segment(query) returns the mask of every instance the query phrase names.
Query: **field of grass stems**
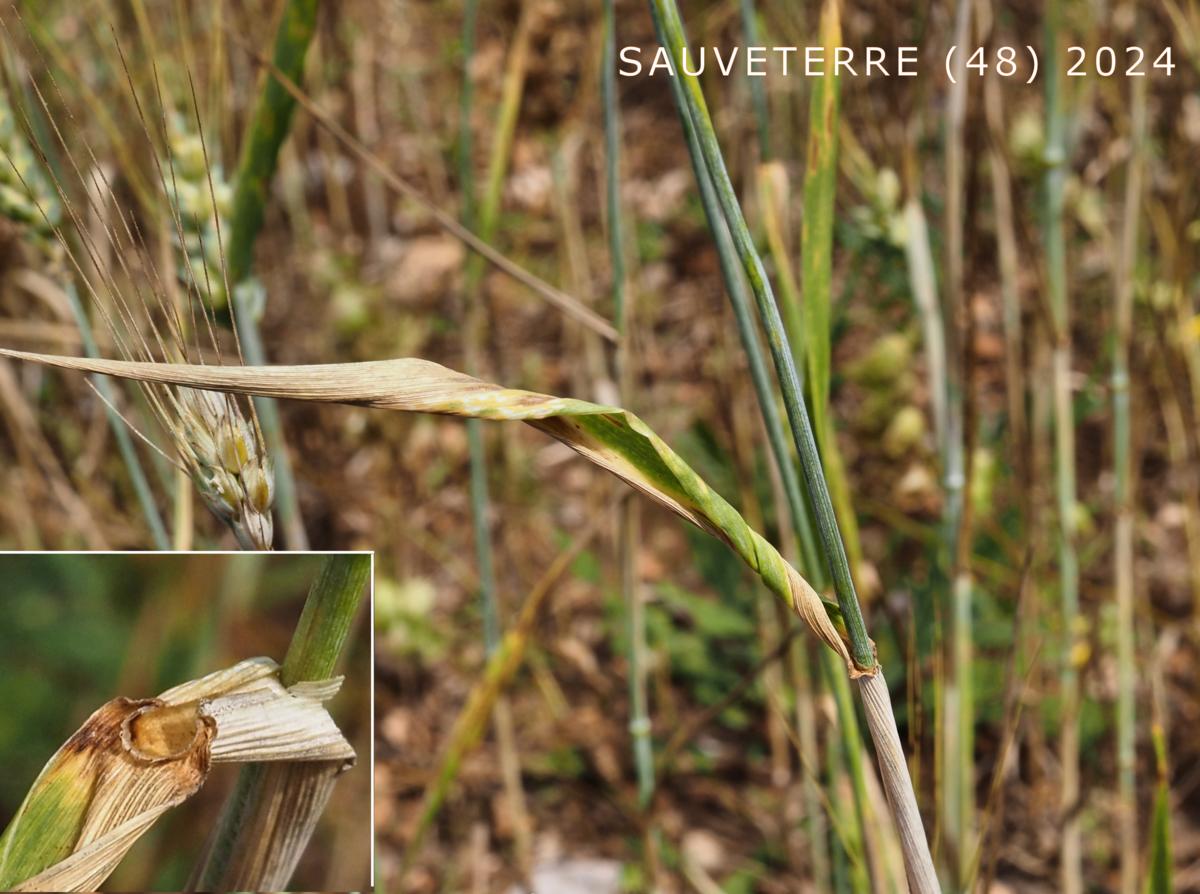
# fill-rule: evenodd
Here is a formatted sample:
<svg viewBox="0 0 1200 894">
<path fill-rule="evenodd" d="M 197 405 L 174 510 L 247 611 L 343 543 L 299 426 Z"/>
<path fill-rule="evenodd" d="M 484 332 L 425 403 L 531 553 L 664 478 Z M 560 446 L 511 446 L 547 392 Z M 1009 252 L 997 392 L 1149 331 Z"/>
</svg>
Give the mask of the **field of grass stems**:
<svg viewBox="0 0 1200 894">
<path fill-rule="evenodd" d="M 1200 889 L 1200 752 L 1191 733 L 1200 704 L 1200 190 L 1200 11 L 1180 1 L 906 4 L 755 0 L 448 0 L 179 4 L 171 0 L 0 9 L 0 547 L 376 550 L 376 885 L 387 892 L 516 891 L 1158 892 Z M 805 77 L 806 48 L 856 60 L 836 76 Z M 796 47 L 787 76 L 769 51 L 763 78 L 747 74 L 751 46 Z M 865 48 L 882 47 L 890 75 L 866 75 Z M 262 770 L 246 770 L 238 791 L 269 792 Z M 895 76 L 903 46 L 917 47 L 914 77 Z"/>
</svg>

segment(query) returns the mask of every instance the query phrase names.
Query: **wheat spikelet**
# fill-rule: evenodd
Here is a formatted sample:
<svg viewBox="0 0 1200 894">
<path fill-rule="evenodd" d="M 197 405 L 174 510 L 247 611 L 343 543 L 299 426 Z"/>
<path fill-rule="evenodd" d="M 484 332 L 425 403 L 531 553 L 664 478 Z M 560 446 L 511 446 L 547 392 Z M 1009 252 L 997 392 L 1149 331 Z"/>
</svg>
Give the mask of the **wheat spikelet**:
<svg viewBox="0 0 1200 894">
<path fill-rule="evenodd" d="M 271 549 L 273 537 L 272 506 L 274 495 L 273 470 L 256 428 L 246 422 L 236 402 L 231 396 L 214 392 L 180 387 L 174 391 L 179 411 L 178 421 L 182 429 L 180 452 L 204 501 L 230 528 L 243 546 L 255 549 Z"/>
<path fill-rule="evenodd" d="M 179 227 L 172 240 L 183 256 L 177 276 L 186 289 L 191 284 L 204 285 L 197 296 L 212 310 L 224 310 L 228 305 L 228 294 L 225 284 L 220 233 L 229 231 L 226 222 L 232 207 L 234 190 L 232 184 L 225 179 L 220 163 L 209 163 L 205 144 L 200 134 L 188 126 L 187 117 L 176 112 L 168 116 L 167 133 L 168 163 L 171 175 L 169 196 L 176 210 Z"/>
<path fill-rule="evenodd" d="M 18 225 L 36 246 L 52 261 L 59 257 L 59 247 L 55 239 L 54 230 L 61 220 L 61 207 L 52 184 L 39 167 L 34 153 L 17 124 L 15 116 L 6 94 L 0 89 L 0 211 L 0 217 Z"/>
<path fill-rule="evenodd" d="M 6 180 L 0 171 L 0 216 L 9 206 L 58 252 L 64 279 L 74 275 L 88 295 L 122 357 L 129 360 L 202 361 L 204 351 L 224 362 L 215 313 L 226 310 L 234 316 L 221 235 L 233 193 L 218 164 L 212 162 L 199 119 L 168 107 L 155 71 L 156 106 L 144 109 L 127 69 L 127 86 L 152 160 L 158 207 L 148 209 L 151 215 L 164 217 L 165 230 L 180 262 L 169 275 L 143 236 L 144 221 L 114 200 L 114 183 L 85 137 L 67 141 L 39 84 L 30 85 L 65 158 L 64 177 L 70 176 L 83 198 L 76 198 L 46 161 L 42 148 L 27 141 L 28 119 L 17 122 L 0 98 L 0 151 L 9 160 L 6 168 L 22 189 L 4 191 Z M 253 403 L 225 395 L 169 385 L 151 385 L 142 389 L 155 416 L 171 439 L 170 449 L 158 451 L 189 474 L 206 506 L 231 529 L 243 549 L 270 549 L 273 542 L 274 475 Z M 234 327 L 236 360 L 242 358 Z"/>
</svg>

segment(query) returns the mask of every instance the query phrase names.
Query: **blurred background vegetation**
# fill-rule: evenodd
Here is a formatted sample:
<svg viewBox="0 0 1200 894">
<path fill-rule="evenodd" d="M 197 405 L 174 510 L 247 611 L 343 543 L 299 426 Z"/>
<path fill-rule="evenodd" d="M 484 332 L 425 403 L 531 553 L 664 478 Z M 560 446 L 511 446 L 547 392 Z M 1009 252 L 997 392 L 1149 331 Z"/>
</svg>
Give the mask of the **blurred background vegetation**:
<svg viewBox="0 0 1200 894">
<path fill-rule="evenodd" d="M 324 561 L 321 555 L 4 554 L 0 559 L 8 618 L 0 628 L 0 756 L 7 770 L 0 781 L 0 825 L 6 825 L 47 760 L 96 708 L 117 695 L 141 699 L 183 682 L 261 654 L 282 661 L 309 589 Z M 342 669 L 347 681 L 329 710 L 360 756 L 357 768 L 342 777 L 295 877 L 295 887 L 346 891 L 367 885 L 370 858 L 370 646 L 365 606 Z M 106 885 L 106 890 L 181 890 L 236 776 L 237 766 L 217 766 L 198 795 L 165 816 L 139 841 Z"/>
</svg>

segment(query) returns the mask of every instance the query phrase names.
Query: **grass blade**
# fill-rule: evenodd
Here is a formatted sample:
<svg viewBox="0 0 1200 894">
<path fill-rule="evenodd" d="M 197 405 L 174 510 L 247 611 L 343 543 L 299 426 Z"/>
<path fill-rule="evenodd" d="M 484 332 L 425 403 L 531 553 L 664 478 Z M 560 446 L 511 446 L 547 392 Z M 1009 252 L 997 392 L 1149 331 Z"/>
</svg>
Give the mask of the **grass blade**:
<svg viewBox="0 0 1200 894">
<path fill-rule="evenodd" d="M 831 369 L 831 268 L 834 202 L 837 168 L 838 78 L 829 76 L 814 79 L 810 105 L 809 132 L 804 183 L 804 223 L 801 242 L 801 286 L 803 290 L 804 352 L 810 410 L 818 441 L 823 443 L 828 437 L 826 425 Z M 820 22 L 820 41 L 828 57 L 841 42 L 838 10 L 836 2 L 824 2 Z"/>
<path fill-rule="evenodd" d="M 839 626 L 841 615 L 837 607 L 826 603 L 762 536 L 750 529 L 743 518 L 635 415 L 618 408 L 512 389 L 484 382 L 427 361 L 413 359 L 302 366 L 246 367 L 133 362 L 66 357 L 0 349 L 0 355 L 66 368 L 140 380 L 187 385 L 210 390 L 498 420 L 522 421 L 556 438 L 689 521 L 728 543 L 777 595 L 807 622 L 815 634 L 843 658 L 854 677 L 866 673 L 853 662 Z"/>
<path fill-rule="evenodd" d="M 239 284 L 251 274 L 254 243 L 262 227 L 270 182 L 275 171 L 281 146 L 289 131 L 295 100 L 275 78 L 267 75 L 243 147 L 235 181 L 236 185 L 229 243 L 227 249 L 227 273 L 232 284 Z M 274 66 L 297 83 L 301 79 L 308 48 L 315 33 L 318 0 L 286 0 L 276 33 L 274 47 Z"/>
<path fill-rule="evenodd" d="M 851 501 L 848 481 L 828 410 L 832 366 L 831 345 L 832 305 L 832 257 L 836 183 L 839 106 L 838 78 L 836 74 L 815 79 L 811 101 L 804 190 L 804 222 L 801 238 L 801 272 L 803 340 L 792 344 L 794 353 L 803 349 L 804 358 L 796 364 L 807 371 L 808 404 L 829 496 L 840 528 L 839 541 L 850 560 L 845 572 L 850 579 L 852 593 L 853 570 L 862 562 L 857 520 Z M 835 48 L 842 43 L 838 2 L 825 0 L 820 17 L 820 38 L 827 59 L 834 58 Z M 840 594 L 843 586 L 834 572 L 834 582 Z"/>
<path fill-rule="evenodd" d="M 1169 894 L 1174 890 L 1172 879 L 1172 852 L 1170 822 L 1170 790 L 1167 769 L 1165 736 L 1162 727 L 1156 724 L 1152 729 L 1159 779 L 1156 791 L 1151 833 L 1150 862 L 1145 888 L 1147 894 Z"/>
<path fill-rule="evenodd" d="M 244 299 L 259 290 L 244 291 L 241 286 L 251 274 L 254 244 L 263 223 L 269 187 L 277 165 L 279 152 L 290 126 L 296 101 L 275 77 L 267 75 L 238 163 L 230 236 L 227 249 L 227 279 L 234 292 L 232 300 L 241 304 L 234 317 L 246 363 L 260 365 L 266 362 L 256 315 L 261 312 L 261 302 Z M 308 544 L 296 497 L 296 489 L 278 410 L 269 400 L 255 402 L 264 435 L 275 467 L 277 508 L 289 548 L 303 550 Z M 296 82 L 301 79 L 307 51 L 315 32 L 318 0 L 287 0 L 277 29 L 274 48 L 274 67 Z"/>
</svg>

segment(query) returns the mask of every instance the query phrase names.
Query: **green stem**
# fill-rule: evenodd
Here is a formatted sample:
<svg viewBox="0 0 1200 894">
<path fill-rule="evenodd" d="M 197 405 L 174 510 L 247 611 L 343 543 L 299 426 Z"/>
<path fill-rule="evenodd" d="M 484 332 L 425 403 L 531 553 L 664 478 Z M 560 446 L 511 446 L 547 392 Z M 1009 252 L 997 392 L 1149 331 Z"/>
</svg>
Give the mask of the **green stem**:
<svg viewBox="0 0 1200 894">
<path fill-rule="evenodd" d="M 655 787 L 654 760 L 646 683 L 646 634 L 644 605 L 639 592 L 636 571 L 636 557 L 639 530 L 637 504 L 626 495 L 620 507 L 622 587 L 626 609 L 629 644 L 630 733 L 632 738 L 637 781 L 639 807 L 644 810 L 650 805 Z"/>
<path fill-rule="evenodd" d="M 369 583 L 371 570 L 370 555 L 328 555 L 309 592 L 292 640 L 280 670 L 280 681 L 286 687 L 300 682 L 325 680 L 332 676 Z M 195 880 L 192 890 L 216 890 L 235 858 L 248 819 L 255 814 L 257 801 L 261 797 L 267 764 L 257 763 L 243 766 L 234 787 L 222 810 L 206 859 Z"/>
<path fill-rule="evenodd" d="M 965 882 L 974 846 L 974 797 L 972 656 L 973 643 L 970 570 L 964 558 L 970 553 L 962 539 L 971 537 L 964 507 L 964 495 L 968 488 L 965 453 L 965 365 L 963 335 L 966 309 L 964 293 L 964 135 L 967 95 L 964 57 L 960 54 L 957 85 L 951 88 L 946 132 L 945 279 L 942 314 L 946 364 L 944 389 L 945 425 L 941 447 L 945 488 L 942 533 L 942 564 L 950 587 L 951 677 L 944 689 L 943 723 L 945 768 L 943 798 L 943 828 L 953 847 L 953 877 L 960 888 Z M 956 45 L 965 45 L 970 35 L 971 1 L 958 0 L 954 37 Z"/>
<path fill-rule="evenodd" d="M 759 162 L 764 163 L 770 161 L 773 155 L 771 147 L 768 104 L 765 82 L 767 78 L 756 76 L 747 76 L 756 123 L 759 148 Z M 744 38 L 748 46 L 760 46 L 758 23 L 754 0 L 740 0 L 740 8 Z"/>
<path fill-rule="evenodd" d="M 490 527 L 488 521 L 490 510 L 486 454 L 481 421 L 471 418 L 467 423 L 469 458 L 469 482 L 474 544 L 479 577 L 479 598 L 486 653 L 492 655 L 500 640 L 500 627 L 495 592 L 494 563 Z M 470 71 L 474 49 L 477 2 L 471 0 L 465 12 L 462 37 L 464 49 L 458 142 L 458 157 L 463 224 L 468 228 L 474 228 L 475 203 L 472 166 L 473 144 L 471 127 L 473 92 Z M 467 265 L 467 308 L 464 338 L 465 365 L 469 374 L 479 375 L 483 332 L 487 320 L 479 287 L 483 267 L 473 255 Z M 500 185 L 503 181 L 503 165 L 497 174 L 493 158 L 493 173 L 488 182 L 488 194 L 479 213 L 489 241 L 494 227 L 494 209 L 498 207 Z"/>
<path fill-rule="evenodd" d="M 616 45 L 614 0 L 605 0 L 603 11 L 603 44 L 601 82 L 605 143 L 605 177 L 614 318 L 618 333 L 617 372 L 623 404 L 627 405 L 630 388 L 630 334 L 627 327 L 627 306 L 623 216 L 620 198 L 620 125 L 616 78 Z M 620 520 L 619 544 L 622 588 L 627 619 L 629 647 L 630 726 L 637 777 L 639 807 L 644 810 L 650 805 L 655 785 L 653 745 L 646 687 L 646 637 L 644 607 L 638 588 L 636 553 L 639 540 L 639 513 L 636 501 L 623 497 L 619 504 Z"/>
<path fill-rule="evenodd" d="M 861 670 L 871 672 L 877 667 L 873 646 L 867 634 L 809 416 L 777 304 L 724 163 L 717 138 L 698 79 L 676 64 L 677 76 L 671 80 L 681 82 L 686 106 L 679 109 L 681 117 L 693 119 L 699 139 L 700 147 L 744 273 L 753 291 L 775 366 L 785 406 L 824 551 L 826 563 L 847 631 L 851 656 Z M 686 44 L 682 22 L 674 0 L 650 0 L 658 38 L 673 60 L 682 60 Z"/>
<path fill-rule="evenodd" d="M 276 170 L 280 148 L 289 131 L 295 100 L 274 75 L 268 72 L 246 136 L 236 176 L 231 231 L 226 248 L 227 277 L 237 302 L 238 287 L 250 276 L 253 266 L 253 249 L 264 220 L 270 182 Z M 256 407 L 275 470 L 277 510 L 290 548 L 300 550 L 307 549 L 307 540 L 295 495 L 296 489 L 277 408 L 272 399 L 256 399 Z M 275 35 L 273 66 L 293 82 L 301 81 L 307 51 L 315 33 L 318 0 L 287 0 Z M 257 318 L 262 309 L 240 301 L 235 307 L 239 337 L 246 362 L 255 366 L 266 363 Z"/>
<path fill-rule="evenodd" d="M 263 223 L 270 182 L 276 169 L 279 151 L 289 131 L 295 101 L 273 75 L 268 72 L 244 143 L 237 173 L 229 242 L 226 248 L 228 275 L 232 286 L 241 283 L 252 272 L 254 244 Z M 273 65 L 295 83 L 301 82 L 307 51 L 315 32 L 318 0 L 287 0 L 275 36 Z"/>
<path fill-rule="evenodd" d="M 130 432 L 116 410 L 116 392 L 109 377 L 97 374 L 90 377 L 103 400 L 107 417 L 117 443 L 119 451 L 126 466 L 140 506 L 158 550 L 170 550 L 171 541 L 154 499 L 148 480 L 139 460 Z M 65 292 L 80 335 L 85 353 L 88 357 L 96 358 L 100 356 L 90 325 L 74 284 L 68 282 L 65 286 Z"/>
<path fill-rule="evenodd" d="M 1063 213 L 1066 170 L 1065 115 L 1062 106 L 1059 54 L 1062 12 L 1060 0 L 1054 0 L 1047 6 L 1044 59 L 1046 69 L 1046 135 L 1044 189 L 1044 215 L 1047 289 L 1053 326 L 1053 370 L 1056 490 L 1059 526 L 1059 571 L 1062 629 L 1065 642 L 1061 673 L 1062 713 L 1060 747 L 1062 770 L 1060 808 L 1064 813 L 1060 885 L 1065 894 L 1079 894 L 1082 890 L 1082 836 L 1079 818 L 1079 686 L 1074 647 L 1078 631 L 1078 560 L 1074 542 L 1076 505 L 1074 424 L 1070 382 L 1071 366 L 1070 324 L 1066 279 L 1066 254 Z"/>
<path fill-rule="evenodd" d="M 284 686 L 291 686 L 299 682 L 324 680 L 332 676 L 351 629 L 354 618 L 366 592 L 371 570 L 370 555 L 329 555 L 311 589 L 281 668 L 280 679 Z"/>
<path fill-rule="evenodd" d="M 490 527 L 488 521 L 490 503 L 487 479 L 487 464 L 483 441 L 482 422 L 476 419 L 468 419 L 466 424 L 469 450 L 469 485 L 474 543 L 478 570 L 480 607 L 486 652 L 489 656 L 499 644 L 500 626 L 496 601 L 494 563 Z"/>
</svg>

